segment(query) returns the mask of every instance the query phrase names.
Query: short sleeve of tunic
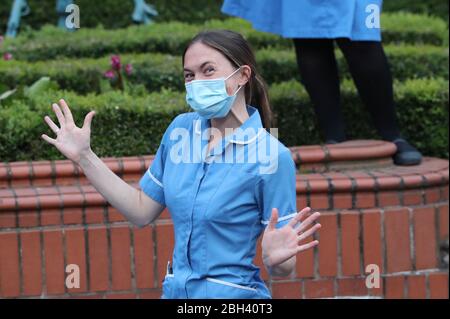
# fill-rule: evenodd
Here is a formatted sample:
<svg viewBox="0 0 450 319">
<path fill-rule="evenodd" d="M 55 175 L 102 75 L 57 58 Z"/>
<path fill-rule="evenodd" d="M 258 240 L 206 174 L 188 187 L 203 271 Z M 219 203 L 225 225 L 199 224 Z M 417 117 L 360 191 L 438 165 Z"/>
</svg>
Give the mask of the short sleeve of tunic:
<svg viewBox="0 0 450 319">
<path fill-rule="evenodd" d="M 167 157 L 169 153 L 170 147 L 170 134 L 175 127 L 179 126 L 180 122 L 180 118 L 182 114 L 180 114 L 172 121 L 166 130 L 162 138 L 152 163 L 141 178 L 139 182 L 139 185 L 143 192 L 153 199 L 161 204 L 161 205 L 166 206 L 164 191 L 164 186 L 163 181 L 165 164 L 168 159 Z"/>
<path fill-rule="evenodd" d="M 262 211 L 262 224 L 267 227 L 272 213 L 272 208 L 278 208 L 278 222 L 275 228 L 280 228 L 287 224 L 297 213 L 296 202 L 296 167 L 289 150 L 284 150 L 278 156 L 278 160 L 272 164 L 272 169 L 265 174 L 261 174 L 261 178 L 256 185 L 256 195 L 257 201 L 260 211 Z"/>
</svg>

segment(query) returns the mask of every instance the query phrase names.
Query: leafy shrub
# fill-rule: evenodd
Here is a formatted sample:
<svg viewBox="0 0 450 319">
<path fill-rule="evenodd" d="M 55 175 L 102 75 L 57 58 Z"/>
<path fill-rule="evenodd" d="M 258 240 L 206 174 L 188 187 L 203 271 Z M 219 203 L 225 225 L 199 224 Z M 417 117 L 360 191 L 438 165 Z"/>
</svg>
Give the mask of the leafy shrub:
<svg viewBox="0 0 450 319">
<path fill-rule="evenodd" d="M 75 32 L 67 32 L 54 26 L 48 26 L 39 31 L 32 31 L 23 33 L 15 39 L 6 39 L 1 52 L 11 52 L 15 59 L 32 61 L 53 59 L 59 57 L 100 57 L 105 55 L 131 52 L 136 53 L 168 53 L 174 55 L 181 55 L 185 47 L 192 37 L 198 32 L 205 29 L 230 29 L 241 33 L 246 37 L 255 49 L 270 47 L 277 47 L 292 48 L 292 41 L 272 34 L 259 32 L 253 29 L 249 23 L 241 19 L 232 18 L 224 20 L 211 20 L 201 24 L 190 24 L 178 22 L 163 23 L 147 26 L 132 26 L 127 28 L 115 30 L 106 30 L 100 27 L 95 29 L 82 28 Z M 384 43 L 401 43 L 442 45 L 448 42 L 447 26 L 443 20 L 421 15 L 402 13 L 393 13 L 382 16 L 382 22 Z"/>
<path fill-rule="evenodd" d="M 59 60 L 31 62 L 19 61 L 0 61 L 0 83 L 5 87 L 13 88 L 18 85 L 27 85 L 44 76 L 48 76 L 57 82 L 61 88 L 84 94 L 92 92 L 101 92 L 103 75 L 109 66 L 109 57 L 95 59 L 88 58 L 80 59 L 63 59 Z M 448 50 L 441 47 L 427 46 L 398 46 L 390 45 L 385 47 L 390 63 L 394 79 L 401 80 L 412 78 L 437 77 L 448 78 L 448 63 L 449 59 Z M 184 90 L 184 82 L 180 57 L 164 54 L 147 53 L 149 54 L 125 54 L 121 56 L 122 60 L 133 65 L 133 73 L 127 78 L 132 85 L 143 84 L 150 91 L 157 91 L 162 87 L 177 90 Z M 262 75 L 269 84 L 295 79 L 299 80 L 299 74 L 294 50 L 269 48 L 256 51 L 257 61 Z M 337 55 L 342 77 L 350 78 L 346 62 L 339 50 Z"/>
<path fill-rule="evenodd" d="M 10 104 L 0 107 L 0 161 L 36 160 L 43 159 L 63 159 L 58 151 L 39 137 L 43 133 L 54 135 L 42 118 L 47 114 L 57 123 L 56 117 L 51 110 L 51 103 L 64 97 L 72 108 L 77 125 L 81 126 L 85 116 L 92 108 L 97 111 L 92 127 L 92 147 L 99 156 L 129 156 L 155 153 L 163 133 L 173 118 L 179 113 L 190 111 L 186 105 L 184 93 L 165 90 L 148 94 L 142 93 L 133 95 L 116 91 L 99 95 L 91 94 L 82 97 L 73 92 L 51 90 L 46 93 L 24 99 L 15 99 Z M 448 81 L 440 79 L 415 79 L 395 84 L 395 97 L 400 124 L 404 135 L 426 155 L 448 158 Z M 279 138 L 286 146 L 320 144 L 323 140 L 308 96 L 298 81 L 289 81 L 273 85 L 270 89 L 272 107 L 276 116 L 275 127 L 279 127 Z M 346 118 L 349 138 L 379 138 L 373 128 L 367 112 L 362 105 L 353 85 L 350 81 L 344 81 L 342 88 L 343 111 Z"/>
</svg>

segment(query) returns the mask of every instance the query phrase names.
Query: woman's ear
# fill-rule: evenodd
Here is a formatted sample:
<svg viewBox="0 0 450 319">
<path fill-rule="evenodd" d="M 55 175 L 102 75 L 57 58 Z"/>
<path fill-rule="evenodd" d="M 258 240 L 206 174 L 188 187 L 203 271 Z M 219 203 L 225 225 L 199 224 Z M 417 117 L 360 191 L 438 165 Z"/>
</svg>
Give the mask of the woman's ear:
<svg viewBox="0 0 450 319">
<path fill-rule="evenodd" d="M 241 74 L 240 78 L 239 83 L 240 86 L 244 86 L 245 84 L 249 82 L 250 79 L 252 74 L 252 70 L 251 70 L 250 66 L 246 65 L 242 65 L 241 68 Z"/>
</svg>

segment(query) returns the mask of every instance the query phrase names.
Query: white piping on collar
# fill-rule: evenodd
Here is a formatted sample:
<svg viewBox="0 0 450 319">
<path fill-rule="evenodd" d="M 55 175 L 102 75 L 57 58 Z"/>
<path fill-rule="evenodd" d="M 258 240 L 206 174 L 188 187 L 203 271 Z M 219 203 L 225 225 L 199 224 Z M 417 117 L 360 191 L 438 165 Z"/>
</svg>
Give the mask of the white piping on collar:
<svg viewBox="0 0 450 319">
<path fill-rule="evenodd" d="M 244 141 L 232 140 L 230 138 L 230 142 L 238 144 L 245 145 L 254 142 L 259 136 L 263 131 L 263 129 L 258 129 L 258 133 L 252 138 L 247 141 Z M 195 131 L 197 134 L 201 134 L 201 130 L 199 128 L 200 123 L 201 125 L 201 120 L 195 120 L 197 121 L 195 127 Z"/>
<path fill-rule="evenodd" d="M 237 144 L 239 144 L 243 145 L 248 144 L 254 142 L 259 136 L 263 131 L 263 129 L 259 129 L 257 134 L 252 138 L 247 141 L 243 141 L 231 140 L 229 141 Z"/>
<path fill-rule="evenodd" d="M 201 134 L 201 131 L 198 127 L 201 122 L 201 120 L 199 119 L 196 120 L 195 131 L 197 134 Z"/>
</svg>

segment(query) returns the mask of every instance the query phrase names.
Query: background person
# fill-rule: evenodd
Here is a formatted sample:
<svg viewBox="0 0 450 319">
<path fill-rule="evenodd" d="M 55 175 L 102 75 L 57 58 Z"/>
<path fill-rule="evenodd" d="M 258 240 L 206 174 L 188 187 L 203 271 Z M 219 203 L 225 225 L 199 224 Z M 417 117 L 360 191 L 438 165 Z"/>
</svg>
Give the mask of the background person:
<svg viewBox="0 0 450 319">
<path fill-rule="evenodd" d="M 281 0 L 277 1 L 267 0 L 224 0 L 221 12 L 251 21 L 254 28 L 261 31 L 274 33 L 293 40 L 302 82 L 311 98 L 317 118 L 327 144 L 343 142 L 346 138 L 344 119 L 341 111 L 339 74 L 334 49 L 335 41 L 343 53 L 360 96 L 369 111 L 375 127 L 382 139 L 395 143 L 398 151 L 393 156 L 394 163 L 398 165 L 415 165 L 421 163 L 422 154 L 402 137 L 396 116 L 393 92 L 393 82 L 387 58 L 381 43 L 381 32 L 378 22 L 383 0 Z"/>
</svg>

